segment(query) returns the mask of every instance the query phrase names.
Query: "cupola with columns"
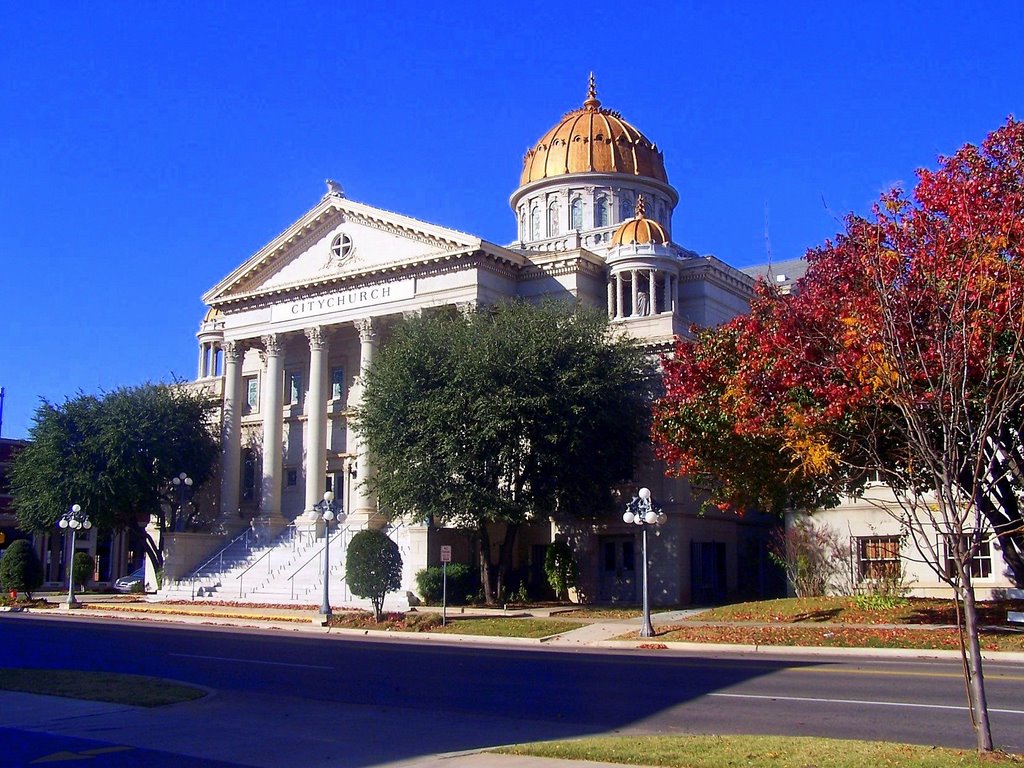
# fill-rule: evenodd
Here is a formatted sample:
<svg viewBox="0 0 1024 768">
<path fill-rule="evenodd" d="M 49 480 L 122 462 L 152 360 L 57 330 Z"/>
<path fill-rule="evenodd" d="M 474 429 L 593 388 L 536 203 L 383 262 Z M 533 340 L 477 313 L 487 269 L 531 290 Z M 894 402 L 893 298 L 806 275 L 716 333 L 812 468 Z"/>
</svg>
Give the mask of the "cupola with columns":
<svg viewBox="0 0 1024 768">
<path fill-rule="evenodd" d="M 612 235 L 606 258 L 610 273 L 608 288 L 608 311 L 611 318 L 618 320 L 661 316 L 674 317 L 676 313 L 680 261 L 664 227 L 659 222 L 646 218 L 644 197 L 640 195 L 637 199 L 633 218 L 621 223 Z"/>
</svg>

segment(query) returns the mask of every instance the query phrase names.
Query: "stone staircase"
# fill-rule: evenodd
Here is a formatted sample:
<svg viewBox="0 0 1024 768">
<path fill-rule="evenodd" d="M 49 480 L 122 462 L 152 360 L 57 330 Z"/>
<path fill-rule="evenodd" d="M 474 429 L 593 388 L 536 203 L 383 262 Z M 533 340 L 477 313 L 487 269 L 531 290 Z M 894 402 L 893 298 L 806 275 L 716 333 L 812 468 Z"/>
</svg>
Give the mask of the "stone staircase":
<svg viewBox="0 0 1024 768">
<path fill-rule="evenodd" d="M 189 576 L 166 585 L 155 595 L 158 601 L 183 600 L 217 600 L 256 604 L 318 605 L 322 602 L 324 571 L 324 543 L 312 526 L 292 523 L 273 538 L 258 535 L 265 526 L 240 534 Z M 352 596 L 345 582 L 345 556 L 349 542 L 359 527 L 343 526 L 331 531 L 328 557 L 330 602 L 333 607 L 371 608 L 369 600 Z M 404 593 L 393 593 L 385 601 L 386 610 L 408 610 L 408 601 Z"/>
</svg>

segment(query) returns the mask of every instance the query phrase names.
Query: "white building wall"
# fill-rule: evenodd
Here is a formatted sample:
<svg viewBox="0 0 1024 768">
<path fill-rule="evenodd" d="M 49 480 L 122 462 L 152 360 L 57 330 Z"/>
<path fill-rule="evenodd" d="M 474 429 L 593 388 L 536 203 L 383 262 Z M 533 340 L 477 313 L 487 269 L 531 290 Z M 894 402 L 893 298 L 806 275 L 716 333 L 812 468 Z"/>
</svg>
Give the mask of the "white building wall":
<svg viewBox="0 0 1024 768">
<path fill-rule="evenodd" d="M 944 545 L 941 532 L 934 530 L 928 534 L 927 541 L 938 560 L 926 556 L 929 550 L 928 546 L 919 547 L 906 535 L 907 531 L 898 518 L 900 508 L 891 490 L 883 484 L 869 484 L 861 498 L 847 498 L 838 506 L 832 509 L 815 511 L 809 518 L 815 525 L 826 527 L 835 533 L 848 549 L 850 585 L 856 590 L 868 589 L 869 584 L 859 578 L 860 563 L 859 540 L 877 537 L 905 537 L 900 548 L 907 594 L 922 597 L 953 597 L 952 589 L 939 578 L 933 566 L 944 567 Z M 1001 556 L 997 542 L 993 539 L 990 544 L 989 555 L 991 566 L 988 576 L 976 576 L 973 580 L 978 599 L 990 599 L 1001 596 L 1015 588 L 1007 576 L 1007 567 Z M 791 525 L 797 517 L 789 514 L 786 525 Z M 991 537 L 991 531 L 986 524 L 986 529 Z"/>
</svg>

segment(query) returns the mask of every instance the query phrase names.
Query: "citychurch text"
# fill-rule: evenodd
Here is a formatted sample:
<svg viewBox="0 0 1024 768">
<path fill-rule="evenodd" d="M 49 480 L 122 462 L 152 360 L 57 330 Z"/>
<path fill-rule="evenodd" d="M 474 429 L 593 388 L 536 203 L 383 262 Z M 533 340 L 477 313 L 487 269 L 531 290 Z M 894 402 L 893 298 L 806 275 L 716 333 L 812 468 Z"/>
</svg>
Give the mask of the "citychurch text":
<svg viewBox="0 0 1024 768">
<path fill-rule="evenodd" d="M 271 306 L 271 322 L 279 322 L 304 317 L 320 315 L 392 302 L 414 297 L 415 291 L 415 280 L 402 281 L 346 291 L 333 292 L 329 294 Z"/>
</svg>

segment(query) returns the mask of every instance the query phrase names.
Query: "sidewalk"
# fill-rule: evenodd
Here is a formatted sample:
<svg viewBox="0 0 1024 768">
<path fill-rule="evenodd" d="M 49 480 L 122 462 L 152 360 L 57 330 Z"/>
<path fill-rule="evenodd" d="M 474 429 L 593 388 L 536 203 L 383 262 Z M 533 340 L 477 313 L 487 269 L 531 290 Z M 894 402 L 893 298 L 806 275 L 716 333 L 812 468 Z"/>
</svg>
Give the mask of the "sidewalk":
<svg viewBox="0 0 1024 768">
<path fill-rule="evenodd" d="M 320 701 L 218 692 L 196 702 L 166 706 L 153 709 L 0 691 L 0 708 L 5 714 L 2 730 L 23 747 L 5 767 L 72 762 L 108 767 L 189 768 L 204 766 L 247 768 L 375 766 L 381 768 L 571 768 L 575 761 L 490 753 L 486 750 L 515 738 L 507 723 L 490 718 L 388 710 L 384 708 L 333 704 L 327 718 Z M 453 752 L 443 750 L 459 742 L 487 745 Z M 585 768 L 622 768 L 618 765 L 587 762 Z M 332 724 L 331 737 L 325 737 L 324 724 Z M 550 739 L 562 735 L 552 729 Z M 343 726 L 347 736 L 336 731 Z M 400 733 L 394 723 L 402 722 Z"/>
</svg>

